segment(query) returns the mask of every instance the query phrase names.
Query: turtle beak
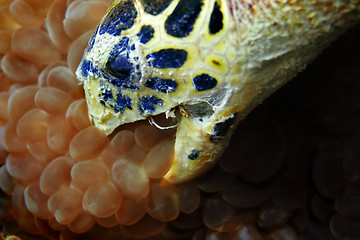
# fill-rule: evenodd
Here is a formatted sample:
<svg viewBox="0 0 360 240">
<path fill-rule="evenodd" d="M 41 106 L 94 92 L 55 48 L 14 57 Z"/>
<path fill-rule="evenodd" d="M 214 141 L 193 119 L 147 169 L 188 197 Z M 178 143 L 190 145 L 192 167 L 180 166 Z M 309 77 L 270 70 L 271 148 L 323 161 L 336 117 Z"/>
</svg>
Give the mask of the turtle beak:
<svg viewBox="0 0 360 240">
<path fill-rule="evenodd" d="M 207 104 L 199 103 L 195 105 L 185 105 L 185 114 L 182 114 L 180 122 L 178 124 L 176 135 L 174 161 L 168 173 L 164 176 L 166 180 L 175 184 L 181 183 L 195 178 L 209 169 L 215 164 L 216 160 L 222 153 L 228 144 L 232 131 L 240 120 L 239 114 L 228 114 L 222 110 L 213 112 L 212 108 L 203 107 Z M 198 108 L 202 109 L 201 114 L 194 110 Z"/>
</svg>

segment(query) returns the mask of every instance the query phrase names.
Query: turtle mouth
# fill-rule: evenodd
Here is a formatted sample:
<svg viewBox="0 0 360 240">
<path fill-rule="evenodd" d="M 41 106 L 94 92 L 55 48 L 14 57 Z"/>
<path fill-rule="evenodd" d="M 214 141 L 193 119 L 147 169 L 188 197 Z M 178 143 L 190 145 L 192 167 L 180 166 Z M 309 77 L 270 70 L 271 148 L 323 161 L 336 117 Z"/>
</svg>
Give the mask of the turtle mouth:
<svg viewBox="0 0 360 240">
<path fill-rule="evenodd" d="M 131 131 L 134 137 L 132 148 L 127 150 L 126 157 L 130 162 L 136 162 L 147 174 L 148 178 L 160 179 L 164 179 L 173 183 L 178 183 L 186 181 L 197 176 L 187 172 L 177 173 L 179 161 L 185 161 L 198 159 L 201 151 L 196 148 L 204 144 L 205 139 L 199 136 L 204 133 L 197 131 L 199 129 L 198 124 L 206 123 L 213 112 L 212 106 L 208 103 L 204 102 L 190 102 L 188 103 L 179 105 L 159 114 L 147 116 L 146 119 L 142 119 L 120 125 L 107 137 L 112 141 L 116 142 L 116 139 L 126 131 Z M 147 152 L 142 159 L 138 159 L 137 154 L 134 154 L 134 151 Z M 122 143 L 123 147 L 128 143 Z M 190 127 L 191 131 L 187 131 Z"/>
<path fill-rule="evenodd" d="M 139 120 L 131 123 L 127 123 L 119 126 L 108 136 L 109 141 L 114 143 L 114 148 L 127 148 L 124 152 L 123 158 L 128 162 L 137 166 L 140 170 L 144 172 L 149 179 L 162 179 L 168 172 L 172 166 L 174 161 L 176 135 L 180 121 L 181 114 L 179 109 L 174 109 L 173 115 L 170 117 L 168 113 L 162 113 L 157 115 L 151 116 L 144 120 Z M 123 141 L 118 141 L 125 133 L 131 135 L 132 137 Z M 115 180 L 118 179 L 115 172 L 113 174 Z"/>
</svg>

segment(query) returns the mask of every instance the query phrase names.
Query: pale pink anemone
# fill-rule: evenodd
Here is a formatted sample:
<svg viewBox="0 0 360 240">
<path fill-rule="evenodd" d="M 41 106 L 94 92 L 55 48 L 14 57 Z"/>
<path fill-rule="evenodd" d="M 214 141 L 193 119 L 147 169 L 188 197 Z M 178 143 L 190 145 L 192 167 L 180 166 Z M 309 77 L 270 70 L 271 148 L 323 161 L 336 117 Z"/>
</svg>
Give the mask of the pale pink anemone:
<svg viewBox="0 0 360 240">
<path fill-rule="evenodd" d="M 212 170 L 195 180 L 175 186 L 161 179 L 170 167 L 174 138 L 174 130 L 159 130 L 145 121 L 123 126 L 107 137 L 90 123 L 83 91 L 74 74 L 88 40 L 111 1 L 61 0 L 11 0 L 0 2 L 0 54 L 1 60 L 0 83 L 0 173 L 0 217 L 4 234 L 16 234 L 25 239 L 213 239 L 247 239 L 260 240 L 328 239 L 332 235 L 335 239 L 360 238 L 360 169 L 358 143 L 360 139 L 359 131 L 360 87 L 358 66 L 347 59 L 329 62 L 330 68 L 315 64 L 311 68 L 315 75 L 301 74 L 304 79 L 295 81 L 273 97 L 241 123 L 228 150 Z M 349 67 L 337 67 L 338 62 L 346 62 Z M 353 42 L 360 41 L 355 31 Z M 343 50 L 353 49 L 351 45 Z"/>
</svg>

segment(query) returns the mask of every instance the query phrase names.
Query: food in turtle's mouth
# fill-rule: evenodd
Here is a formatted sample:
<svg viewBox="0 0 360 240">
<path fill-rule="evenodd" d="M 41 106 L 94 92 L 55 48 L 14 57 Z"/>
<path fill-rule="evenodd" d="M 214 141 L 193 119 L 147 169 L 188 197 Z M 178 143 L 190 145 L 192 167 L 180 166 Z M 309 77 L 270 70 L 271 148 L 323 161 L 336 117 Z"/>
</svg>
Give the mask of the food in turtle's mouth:
<svg viewBox="0 0 360 240">
<path fill-rule="evenodd" d="M 229 149 L 213 169 L 199 178 L 180 185 L 173 185 L 161 178 L 169 167 L 176 128 L 160 129 L 145 120 L 122 126 L 108 137 L 91 124 L 82 87 L 78 85 L 74 74 L 88 40 L 110 1 L 46 1 L 16 0 L 0 2 L 0 54 L 1 58 L 0 91 L 0 225 L 5 235 L 15 234 L 24 239 L 122 239 L 126 238 L 169 239 L 175 238 L 196 239 L 240 239 L 244 238 L 267 239 L 284 239 L 358 238 L 359 215 L 357 211 L 359 180 L 358 154 L 359 90 L 357 58 L 347 55 L 357 47 L 357 34 L 343 45 L 342 50 L 322 57 L 328 63 L 324 65 L 317 63 L 312 68 L 314 76 L 305 71 L 300 81 L 294 82 L 242 122 Z M 154 117 L 153 121 L 162 127 L 176 125 L 162 115 Z M 184 106 L 186 111 L 192 112 L 190 106 Z M 338 67 L 339 59 L 346 66 Z"/>
</svg>

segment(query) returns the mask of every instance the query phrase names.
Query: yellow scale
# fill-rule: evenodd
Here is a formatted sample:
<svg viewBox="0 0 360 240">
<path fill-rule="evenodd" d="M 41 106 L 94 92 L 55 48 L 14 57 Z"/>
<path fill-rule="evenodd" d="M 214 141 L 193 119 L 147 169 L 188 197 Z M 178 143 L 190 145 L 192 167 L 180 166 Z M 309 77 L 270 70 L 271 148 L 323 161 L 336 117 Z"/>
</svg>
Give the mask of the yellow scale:
<svg viewBox="0 0 360 240">
<path fill-rule="evenodd" d="M 354 0 L 334 3 L 330 0 L 306 1 L 267 0 L 261 1 L 231 0 L 203 0 L 143 1 L 116 0 L 109 9 L 92 38 L 76 73 L 78 78 L 84 85 L 91 121 L 101 130 L 110 135 L 119 125 L 140 120 L 163 113 L 169 115 L 179 106 L 184 112 L 177 127 L 174 162 L 171 168 L 165 177 L 169 182 L 180 183 L 193 178 L 211 168 L 228 143 L 231 133 L 239 121 L 245 117 L 256 105 L 302 70 L 325 46 L 348 27 L 350 22 L 359 19 L 360 5 L 358 0 Z"/>
</svg>

